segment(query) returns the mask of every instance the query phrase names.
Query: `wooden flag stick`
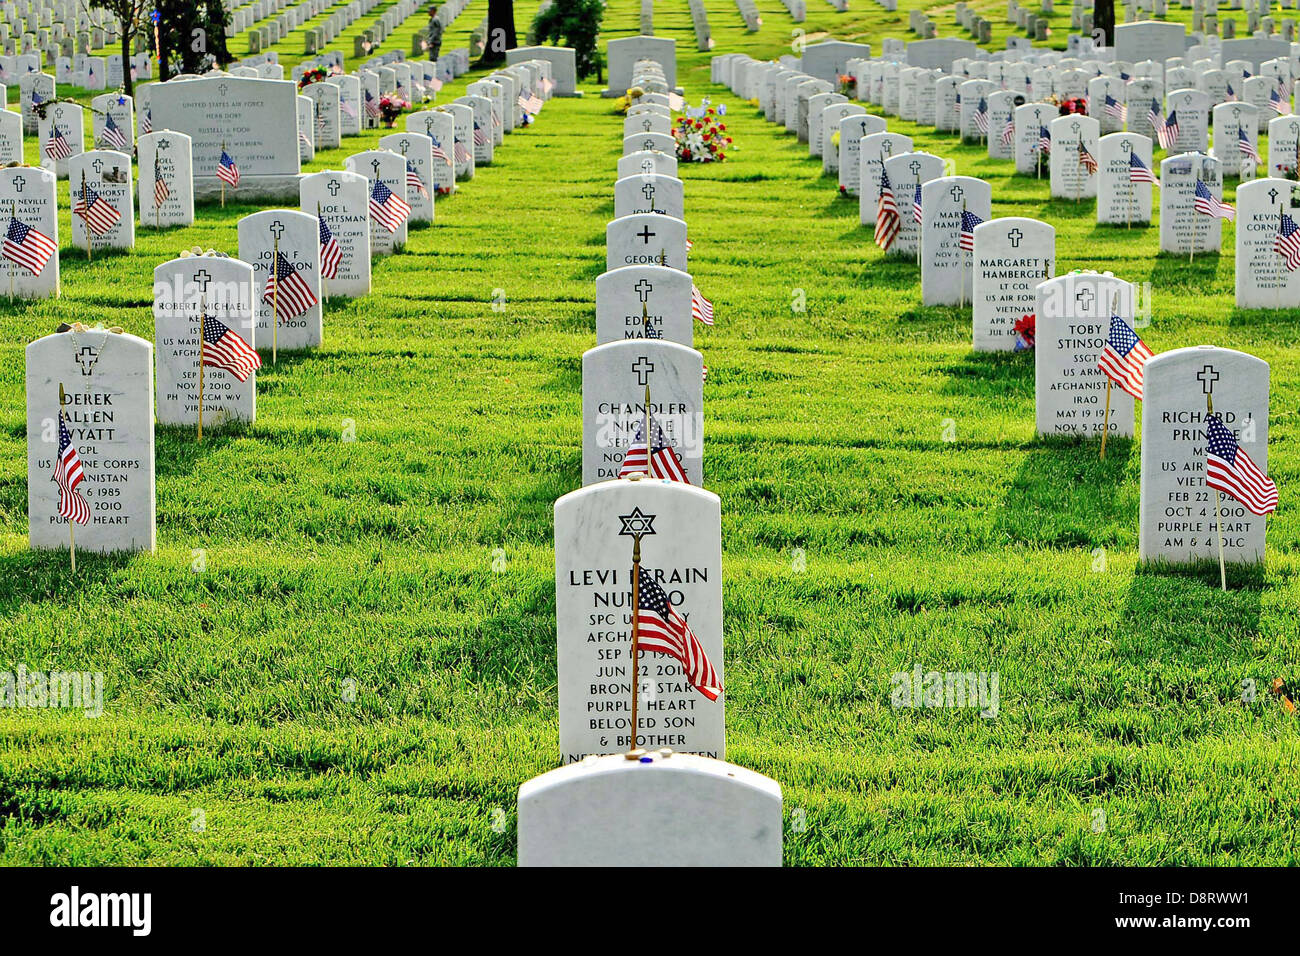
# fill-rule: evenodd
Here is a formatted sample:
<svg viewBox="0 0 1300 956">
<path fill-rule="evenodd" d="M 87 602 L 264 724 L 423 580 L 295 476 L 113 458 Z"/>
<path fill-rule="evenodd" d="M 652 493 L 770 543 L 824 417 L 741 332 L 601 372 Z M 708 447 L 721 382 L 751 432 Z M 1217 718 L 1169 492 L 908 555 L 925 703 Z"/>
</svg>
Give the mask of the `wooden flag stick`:
<svg viewBox="0 0 1300 956">
<path fill-rule="evenodd" d="M 199 319 L 199 337 L 200 351 L 199 368 L 197 440 L 202 443 L 203 437 L 203 417 L 205 370 L 205 341 L 203 325 L 206 314 L 206 303 L 204 298 L 201 302 L 201 309 Z"/>
<path fill-rule="evenodd" d="M 71 573 L 76 574 L 75 534 L 74 529 L 75 522 L 70 516 L 67 520 L 68 524 L 70 551 Z M 65 403 L 65 391 L 63 383 L 59 384 L 59 418 L 60 426 L 62 427 L 63 408 Z"/>
<path fill-rule="evenodd" d="M 1112 382 L 1109 376 L 1107 376 L 1105 406 L 1100 452 L 1100 459 L 1104 460 L 1106 456 L 1106 448 L 1108 433 L 1108 426 L 1109 412 L 1111 401 L 1111 392 Z"/>
<path fill-rule="evenodd" d="M 278 287 L 279 283 L 278 274 L 278 235 L 273 240 L 273 258 L 271 266 L 272 274 L 275 278 L 274 284 L 272 288 L 272 314 L 273 336 L 273 364 L 278 364 Z"/>
<path fill-rule="evenodd" d="M 83 206 L 83 221 L 86 237 L 86 245 L 88 261 L 92 261 L 93 257 L 92 231 L 88 216 L 88 205 L 86 202 L 86 176 L 83 168 L 81 183 L 81 199 Z"/>
<path fill-rule="evenodd" d="M 639 669 L 639 592 L 641 534 L 633 534 L 632 599 L 631 670 L 632 683 L 629 749 L 624 756 L 629 760 L 636 760 L 645 753 L 637 745 Z"/>
<path fill-rule="evenodd" d="M 323 268 L 324 264 L 322 261 L 321 266 L 321 309 L 323 317 L 324 302 L 327 297 L 327 292 L 326 279 L 323 273 Z M 317 218 L 320 219 L 321 215 L 321 205 L 318 200 L 317 207 Z M 318 226 L 318 238 L 319 236 L 319 224 Z"/>
<path fill-rule="evenodd" d="M 965 303 L 964 293 L 965 283 L 966 259 L 965 250 L 961 249 L 960 235 L 964 230 L 964 220 L 967 209 L 966 202 L 963 200 L 963 205 L 961 221 L 959 225 L 959 248 L 960 266 L 959 287 L 960 303 L 959 308 L 964 309 Z"/>
<path fill-rule="evenodd" d="M 1221 492 L 1216 488 L 1215 493 L 1215 521 L 1218 556 L 1220 572 L 1221 590 L 1225 592 L 1228 590 L 1226 584 L 1226 568 L 1224 555 L 1223 534 L 1221 523 Z M 1212 394 L 1207 393 L 1207 414 L 1213 414 Z"/>
<path fill-rule="evenodd" d="M 14 298 L 15 274 L 15 263 L 9 262 L 6 267 L 9 274 L 9 300 L 11 304 Z M 11 218 L 16 219 L 16 201 L 11 201 Z"/>
<path fill-rule="evenodd" d="M 220 198 L 221 208 L 225 208 L 225 180 L 220 177 L 218 177 L 221 184 L 220 187 Z M 221 149 L 223 155 L 225 152 L 225 144 L 222 140 Z M 220 156 L 218 162 L 218 166 L 220 169 Z"/>
<path fill-rule="evenodd" d="M 647 382 L 645 389 L 644 403 L 645 407 L 644 424 L 644 435 L 646 446 L 646 475 L 650 478 L 656 477 L 654 473 L 653 461 L 651 453 L 652 449 L 651 434 L 650 430 L 652 423 L 650 403 L 650 388 Z"/>
</svg>

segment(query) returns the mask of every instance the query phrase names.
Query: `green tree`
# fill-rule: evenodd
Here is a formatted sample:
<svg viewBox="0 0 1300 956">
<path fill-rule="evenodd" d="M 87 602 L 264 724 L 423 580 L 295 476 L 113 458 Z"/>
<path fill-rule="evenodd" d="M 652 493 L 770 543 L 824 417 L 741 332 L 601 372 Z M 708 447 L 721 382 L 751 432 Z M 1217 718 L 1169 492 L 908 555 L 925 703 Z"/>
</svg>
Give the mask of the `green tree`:
<svg viewBox="0 0 1300 956">
<path fill-rule="evenodd" d="M 556 0 L 539 12 L 533 23 L 532 31 L 538 43 L 562 44 L 574 48 L 577 76 L 582 79 L 595 73 L 597 80 L 601 81 L 601 63 L 597 47 L 604 6 L 603 0 Z"/>
<path fill-rule="evenodd" d="M 161 50 L 155 49 L 152 30 L 148 38 L 150 46 L 159 58 L 160 78 L 164 79 L 175 73 L 201 73 L 208 67 L 210 57 L 219 66 L 225 66 L 230 60 L 225 34 L 229 14 L 220 0 L 154 0 L 154 6 L 160 16 L 158 36 L 162 44 Z"/>
<path fill-rule="evenodd" d="M 90 7 L 104 10 L 119 20 L 120 30 L 121 55 L 123 59 L 123 90 L 127 96 L 133 95 L 133 82 L 130 71 L 130 62 L 133 38 L 140 32 L 146 9 L 146 0 L 91 0 Z"/>
</svg>

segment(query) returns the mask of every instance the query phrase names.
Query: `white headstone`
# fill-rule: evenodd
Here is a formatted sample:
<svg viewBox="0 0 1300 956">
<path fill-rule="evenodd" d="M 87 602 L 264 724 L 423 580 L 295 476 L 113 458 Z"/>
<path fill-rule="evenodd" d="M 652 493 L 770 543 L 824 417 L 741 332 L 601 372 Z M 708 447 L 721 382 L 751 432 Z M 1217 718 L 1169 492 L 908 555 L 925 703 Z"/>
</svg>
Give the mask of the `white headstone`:
<svg viewBox="0 0 1300 956">
<path fill-rule="evenodd" d="M 1294 309 L 1300 301 L 1300 270 L 1291 270 L 1275 247 L 1275 238 L 1281 234 L 1282 216 L 1288 216 L 1293 222 L 1300 223 L 1300 188 L 1294 181 L 1272 178 L 1264 178 L 1240 185 L 1236 191 L 1237 216 L 1235 230 L 1236 241 L 1235 272 L 1236 301 L 1237 307 L 1252 309 Z"/>
<path fill-rule="evenodd" d="M 921 268 L 922 300 L 924 305 L 958 305 L 962 302 L 971 302 L 973 291 L 973 273 L 970 253 L 959 246 L 964 209 L 984 221 L 991 217 L 991 186 L 987 181 L 965 176 L 949 176 L 929 181 L 922 186 L 922 243 Z"/>
<path fill-rule="evenodd" d="M 403 156 L 407 164 L 407 180 L 406 201 L 411 207 L 410 221 L 414 223 L 430 223 L 434 221 L 436 187 L 433 181 L 435 170 L 431 138 L 421 133 L 408 132 L 393 133 L 380 138 L 378 146 L 382 150 L 388 150 Z M 447 164 L 440 159 L 437 164 L 446 170 Z M 419 187 L 410 181 L 412 176 L 419 180 Z"/>
<path fill-rule="evenodd" d="M 258 347 L 266 351 L 274 345 L 280 350 L 297 350 L 316 347 L 322 343 L 322 328 L 319 225 L 316 215 L 289 209 L 273 209 L 260 211 L 241 218 L 238 223 L 239 258 L 253 267 L 254 299 L 256 321 L 255 340 Z M 290 292 L 278 288 L 273 299 L 265 294 L 276 250 L 306 287 L 304 292 L 294 283 Z"/>
<path fill-rule="evenodd" d="M 142 135 L 138 141 L 139 175 L 139 206 L 141 226 L 145 228 L 163 228 L 194 223 L 194 215 L 190 139 L 185 134 L 171 131 Z M 159 190 L 159 180 L 164 186 Z M 161 196 L 161 205 L 156 201 Z"/>
<path fill-rule="evenodd" d="M 1161 204 L 1160 251 L 1184 255 L 1206 252 L 1220 252 L 1223 220 L 1196 212 L 1194 207 L 1196 182 L 1201 180 L 1215 198 L 1222 198 L 1223 186 L 1219 162 L 1211 156 L 1200 154 L 1183 154 L 1167 158 L 1161 162 Z"/>
<path fill-rule="evenodd" d="M 58 296 L 60 282 L 58 210 L 55 177 L 51 171 L 34 167 L 7 167 L 0 170 L 0 219 L 7 229 L 10 215 L 33 232 L 23 237 L 23 245 L 35 254 L 48 251 L 49 255 L 38 274 L 6 257 L 0 257 L 0 291 L 22 298 L 38 298 Z"/>
<path fill-rule="evenodd" d="M 89 219 L 74 214 L 71 218 L 73 246 L 85 250 L 89 234 L 92 249 L 130 249 L 134 247 L 135 208 L 131 156 L 121 152 L 108 150 L 94 150 L 73 155 L 67 162 L 70 193 L 75 204 L 85 187 L 91 207 Z M 102 214 L 103 204 L 97 207 L 94 202 L 95 196 L 118 214 L 112 223 Z"/>
<path fill-rule="evenodd" d="M 1015 328 L 1026 315 L 1033 315 L 1037 307 L 1036 289 L 1039 283 L 1055 275 L 1055 228 L 1047 223 L 1028 218 L 1009 217 L 993 219 L 978 226 L 974 230 L 972 322 L 974 350 L 979 351 L 1017 350 L 1019 336 Z"/>
<path fill-rule="evenodd" d="M 406 183 L 405 158 L 388 150 L 369 150 L 346 157 L 345 165 L 348 170 L 365 176 L 369 181 L 370 195 L 373 200 L 376 183 L 382 183 L 396 199 L 406 202 Z M 392 254 L 399 251 L 405 246 L 407 238 L 407 222 L 404 218 L 395 228 L 391 228 L 371 214 L 371 257 Z M 398 223 L 395 217 L 391 223 Z"/>
<path fill-rule="evenodd" d="M 329 295 L 360 296 L 369 294 L 371 286 L 371 262 L 369 232 L 369 183 L 365 177 L 355 173 L 330 170 L 302 177 L 300 207 L 303 212 L 321 217 L 340 246 L 341 256 L 336 276 L 326 279 L 326 291 Z"/>
<path fill-rule="evenodd" d="M 679 270 L 655 265 L 638 265 L 614 269 L 599 276 L 596 281 L 596 328 L 598 345 L 625 339 L 660 338 L 687 346 L 693 346 L 693 320 L 691 310 L 692 281 L 689 275 Z M 648 319 L 650 334 L 645 330 Z"/>
<path fill-rule="evenodd" d="M 606 228 L 607 261 L 606 269 L 611 270 L 630 265 L 662 265 L 688 272 L 686 249 L 687 226 L 685 221 L 654 213 L 641 213 L 610 220 Z"/>
</svg>

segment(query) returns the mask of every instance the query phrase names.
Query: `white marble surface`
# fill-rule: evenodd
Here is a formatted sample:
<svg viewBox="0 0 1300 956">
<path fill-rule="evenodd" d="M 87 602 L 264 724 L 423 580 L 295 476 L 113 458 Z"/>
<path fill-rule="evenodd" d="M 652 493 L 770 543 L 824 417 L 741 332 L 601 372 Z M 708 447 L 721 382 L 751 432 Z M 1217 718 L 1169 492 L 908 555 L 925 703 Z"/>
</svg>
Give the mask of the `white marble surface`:
<svg viewBox="0 0 1300 956">
<path fill-rule="evenodd" d="M 254 307 L 257 347 L 270 351 L 274 339 L 277 350 L 291 351 L 316 347 L 322 343 L 322 330 L 319 227 L 316 215 L 289 209 L 270 209 L 251 214 L 240 219 L 237 226 L 239 258 L 253 267 Z M 302 314 L 291 317 L 277 299 L 278 323 L 273 315 L 272 302 L 263 302 L 263 292 L 270 274 L 278 235 L 278 251 L 284 256 L 318 301 Z"/>
<path fill-rule="evenodd" d="M 656 264 L 688 271 L 686 250 L 687 226 L 685 221 L 659 214 L 641 213 L 610 220 L 606 227 L 607 271 L 630 265 Z"/>
<path fill-rule="evenodd" d="M 142 135 L 137 143 L 139 177 L 138 192 L 140 225 L 144 229 L 154 229 L 194 223 L 194 203 L 192 177 L 191 144 L 188 136 L 173 130 Z M 155 171 L 167 186 L 168 195 L 159 208 L 155 201 Z"/>
<path fill-rule="evenodd" d="M 1280 233 L 1280 217 L 1284 213 L 1300 224 L 1300 186 L 1290 180 L 1267 178 L 1241 184 L 1236 190 L 1235 263 L 1236 305 L 1242 308 L 1259 309 L 1294 310 L 1300 301 L 1300 270 L 1291 271 L 1274 248 L 1275 237 Z"/>
<path fill-rule="evenodd" d="M 986 221 L 991 217 L 991 187 L 988 182 L 968 176 L 950 176 L 928 181 L 922 187 L 922 300 L 924 305 L 958 305 L 962 302 L 970 303 L 973 290 L 973 273 L 970 254 L 959 246 L 963 208 Z"/>
<path fill-rule="evenodd" d="M 323 218 L 341 247 L 341 259 L 336 277 L 326 280 L 327 294 L 354 297 L 369 294 L 371 286 L 371 264 L 368 203 L 369 185 L 366 177 L 350 172 L 330 170 L 302 177 L 300 207 L 303 212 Z"/>
<path fill-rule="evenodd" d="M 596 328 L 598 345 L 626 339 L 646 338 L 643 306 L 654 336 L 689 347 L 693 346 L 693 319 L 691 311 L 692 280 L 688 274 L 679 270 L 653 265 L 640 265 L 620 268 L 602 274 L 596 281 Z"/>
<path fill-rule="evenodd" d="M 60 237 L 55 175 L 52 171 L 29 166 L 0 169 L 0 220 L 7 227 L 9 215 L 13 215 L 26 225 L 44 234 L 57 244 Z M 39 298 L 57 296 L 60 290 L 60 251 L 56 250 L 47 261 L 39 275 L 34 275 L 25 267 L 17 265 L 6 258 L 0 258 L 0 291 L 22 298 Z"/>
<path fill-rule="evenodd" d="M 973 348 L 977 351 L 1014 351 L 1017 339 L 1015 325 L 1024 315 L 1036 312 L 1038 283 L 1056 274 L 1055 228 L 1047 223 L 1030 218 L 1007 217 L 994 219 L 980 225 L 974 230 L 975 248 L 973 255 L 972 306 Z"/>
</svg>

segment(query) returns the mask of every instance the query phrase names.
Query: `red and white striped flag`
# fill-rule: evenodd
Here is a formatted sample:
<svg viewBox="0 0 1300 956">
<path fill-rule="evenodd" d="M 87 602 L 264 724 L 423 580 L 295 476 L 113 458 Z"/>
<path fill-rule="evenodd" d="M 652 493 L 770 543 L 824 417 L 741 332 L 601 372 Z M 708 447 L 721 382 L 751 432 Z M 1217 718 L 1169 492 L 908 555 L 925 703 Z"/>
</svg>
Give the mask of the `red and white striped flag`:
<svg viewBox="0 0 1300 956">
<path fill-rule="evenodd" d="M 318 302 L 309 285 L 298 273 L 282 252 L 276 252 L 276 268 L 270 271 L 262 296 L 263 303 L 275 303 L 276 317 L 293 318 L 306 312 Z"/>
<path fill-rule="evenodd" d="M 82 189 L 77 197 L 72 210 L 73 214 L 80 216 L 94 234 L 101 235 L 109 231 L 120 219 L 121 215 L 115 207 L 92 189 L 89 185 L 83 183 Z"/>
<path fill-rule="evenodd" d="M 706 325 L 712 326 L 714 322 L 714 310 L 711 302 L 705 298 L 698 288 L 693 283 L 691 305 L 693 319 L 700 321 Z"/>
<path fill-rule="evenodd" d="M 1230 495 L 1254 514 L 1262 516 L 1274 512 L 1278 503 L 1278 491 L 1275 483 L 1264 474 L 1240 447 L 1235 436 L 1224 424 L 1218 414 L 1212 414 L 1207 417 L 1206 485 Z"/>
<path fill-rule="evenodd" d="M 3 243 L 2 251 L 3 257 L 24 267 L 34 275 L 40 274 L 49 258 L 57 251 L 57 244 L 47 236 L 11 216 Z"/>
<path fill-rule="evenodd" d="M 262 365 L 260 357 L 243 339 L 217 319 L 204 315 L 202 319 L 203 355 L 203 365 L 222 369 L 231 373 L 241 382 L 247 380 L 247 376 Z"/>
<path fill-rule="evenodd" d="M 409 217 L 412 208 L 405 201 L 394 194 L 383 182 L 376 180 L 370 194 L 369 209 L 371 216 L 391 233 L 395 233 Z"/>
<path fill-rule="evenodd" d="M 421 195 L 427 198 L 429 195 L 428 191 L 420 177 L 418 172 L 409 159 L 406 163 L 406 186 L 410 189 L 414 189 Z"/>
<path fill-rule="evenodd" d="M 336 278 L 342 255 L 340 245 L 323 218 L 319 220 L 320 253 L 321 261 L 321 277 L 327 279 Z"/>
<path fill-rule="evenodd" d="M 874 236 L 875 245 L 887 252 L 896 239 L 901 229 L 901 222 L 892 185 L 887 173 L 882 168 Z"/>
<path fill-rule="evenodd" d="M 84 473 L 77 448 L 73 443 L 61 407 L 59 413 L 59 447 L 53 477 L 58 488 L 59 498 L 58 512 L 61 517 L 84 525 L 90 518 L 90 510 L 88 504 L 77 489 L 84 479 Z"/>
<path fill-rule="evenodd" d="M 55 160 L 70 158 L 71 154 L 71 147 L 69 142 L 56 125 L 52 125 L 52 130 L 43 150 L 48 157 Z"/>
<path fill-rule="evenodd" d="M 1097 365 L 1114 383 L 1137 400 L 1143 400 L 1144 367 L 1153 354 L 1132 328 L 1120 317 L 1112 316 L 1107 342 L 1099 356 Z"/>
<path fill-rule="evenodd" d="M 666 442 L 660 423 L 652 421 L 651 427 L 654 438 L 653 449 L 648 461 L 646 445 L 644 438 L 644 423 L 639 424 L 632 442 L 625 454 L 618 477 L 623 478 L 633 473 L 643 473 L 652 478 L 660 478 L 690 484 L 676 451 Z"/>
<path fill-rule="evenodd" d="M 685 619 L 672 607 L 663 588 L 656 580 L 655 571 L 642 567 L 639 572 L 637 621 L 638 627 L 638 650 L 666 654 L 677 660 L 682 666 L 685 676 L 695 689 L 711 701 L 716 700 L 723 692 L 720 680 L 702 645 Z"/>
</svg>

